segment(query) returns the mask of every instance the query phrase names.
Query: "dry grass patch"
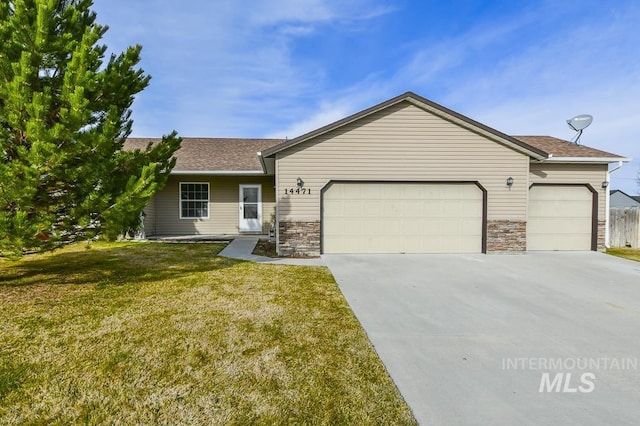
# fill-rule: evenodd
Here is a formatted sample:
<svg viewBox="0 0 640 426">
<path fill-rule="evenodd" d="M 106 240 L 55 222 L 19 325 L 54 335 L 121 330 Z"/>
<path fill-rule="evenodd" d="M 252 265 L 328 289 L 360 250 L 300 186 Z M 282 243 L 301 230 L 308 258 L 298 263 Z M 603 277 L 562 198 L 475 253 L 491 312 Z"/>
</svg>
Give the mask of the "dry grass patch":
<svg viewBox="0 0 640 426">
<path fill-rule="evenodd" d="M 277 258 L 278 256 L 275 243 L 264 239 L 260 239 L 257 243 L 252 252 L 252 254 L 266 257 Z"/>
<path fill-rule="evenodd" d="M 623 247 L 617 248 L 610 248 L 606 250 L 606 253 L 612 255 L 625 258 L 631 260 L 640 261 L 640 249 L 629 248 Z"/>
<path fill-rule="evenodd" d="M 221 244 L 93 244 L 89 250 L 79 244 L 51 254 L 25 257 L 19 263 L 0 258 L 0 407 L 0 424 L 152 424 L 415 424 L 413 419 L 326 268 L 255 264 L 217 257 Z"/>
</svg>

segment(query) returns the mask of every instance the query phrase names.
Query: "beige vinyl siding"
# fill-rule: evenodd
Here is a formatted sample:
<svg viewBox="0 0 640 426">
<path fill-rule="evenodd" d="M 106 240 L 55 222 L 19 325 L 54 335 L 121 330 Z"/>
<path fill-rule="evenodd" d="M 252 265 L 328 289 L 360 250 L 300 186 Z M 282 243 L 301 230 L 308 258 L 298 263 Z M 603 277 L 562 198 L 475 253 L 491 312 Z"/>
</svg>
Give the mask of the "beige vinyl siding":
<svg viewBox="0 0 640 426">
<path fill-rule="evenodd" d="M 274 176 L 246 176 L 241 177 L 231 176 L 207 176 L 186 175 L 182 176 L 170 176 L 164 189 L 155 195 L 155 235 L 188 235 L 211 234 L 239 234 L 239 184 L 260 184 L 262 188 L 262 206 L 263 232 L 268 232 L 271 222 L 274 218 L 275 212 Z M 180 219 L 179 182 L 210 183 L 209 219 Z"/>
<path fill-rule="evenodd" d="M 605 203 L 606 192 L 608 189 L 602 189 L 602 182 L 605 181 L 608 167 L 607 165 L 597 164 L 593 165 L 587 164 L 560 164 L 538 163 L 530 163 L 530 183 L 556 183 L 589 184 L 598 192 L 598 220 L 603 222 L 606 218 Z"/>
<path fill-rule="evenodd" d="M 528 185 L 528 169 L 529 157 L 513 150 L 406 102 L 393 106 L 277 154 L 277 191 L 279 215 L 281 220 L 306 220 L 311 221 L 320 219 L 320 190 L 331 180 L 410 181 L 478 181 L 488 190 L 488 219 L 525 220 Z M 284 195 L 285 189 L 294 188 L 297 176 L 303 178 L 306 188 L 311 190 L 311 195 Z M 513 176 L 514 184 L 510 191 L 506 186 L 506 179 Z"/>
</svg>

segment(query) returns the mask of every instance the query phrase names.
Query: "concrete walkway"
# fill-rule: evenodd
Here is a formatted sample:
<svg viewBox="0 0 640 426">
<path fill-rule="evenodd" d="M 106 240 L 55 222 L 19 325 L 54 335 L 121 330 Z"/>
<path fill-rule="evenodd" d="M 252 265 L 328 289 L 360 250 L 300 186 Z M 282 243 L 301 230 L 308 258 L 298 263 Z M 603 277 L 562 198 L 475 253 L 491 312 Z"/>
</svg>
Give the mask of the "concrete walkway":
<svg viewBox="0 0 640 426">
<path fill-rule="evenodd" d="M 289 265 L 318 266 L 326 266 L 321 258 L 273 258 L 251 254 L 259 239 L 259 236 L 237 236 L 219 254 L 221 256 L 235 259 L 251 261 L 259 263 L 284 264 Z"/>
</svg>

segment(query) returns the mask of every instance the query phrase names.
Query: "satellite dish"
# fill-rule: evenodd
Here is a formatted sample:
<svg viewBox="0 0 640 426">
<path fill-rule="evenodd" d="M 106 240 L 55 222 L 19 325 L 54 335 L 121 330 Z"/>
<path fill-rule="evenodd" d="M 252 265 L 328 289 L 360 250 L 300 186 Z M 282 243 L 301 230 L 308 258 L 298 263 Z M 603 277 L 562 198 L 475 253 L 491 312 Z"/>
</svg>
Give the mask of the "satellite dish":
<svg viewBox="0 0 640 426">
<path fill-rule="evenodd" d="M 566 121 L 570 128 L 576 131 L 581 131 L 588 127 L 593 121 L 593 116 L 587 114 L 583 114 L 574 117 Z"/>
<path fill-rule="evenodd" d="M 573 142 L 576 144 L 578 144 L 583 131 L 586 128 L 592 123 L 593 119 L 591 115 L 587 114 L 583 114 L 574 117 L 566 121 L 570 128 L 576 131 L 577 133 Z"/>
</svg>

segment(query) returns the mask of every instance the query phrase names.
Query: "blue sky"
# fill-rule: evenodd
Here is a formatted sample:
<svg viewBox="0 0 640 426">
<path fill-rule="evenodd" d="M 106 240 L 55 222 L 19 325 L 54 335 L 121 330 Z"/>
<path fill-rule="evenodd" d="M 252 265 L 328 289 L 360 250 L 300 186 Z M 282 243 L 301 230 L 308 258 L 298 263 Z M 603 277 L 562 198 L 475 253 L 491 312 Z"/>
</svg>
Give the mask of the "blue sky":
<svg viewBox="0 0 640 426">
<path fill-rule="evenodd" d="M 585 112 L 594 116 L 594 122 L 584 133 L 581 143 L 636 159 L 612 175 L 612 186 L 633 194 L 640 192 L 635 180 L 640 164 L 640 5 L 637 1 L 495 1 L 261 0 L 127 0 L 94 0 L 99 22 L 110 26 L 103 42 L 115 53 L 135 43 L 143 45 L 141 68 L 153 76 L 150 86 L 138 96 L 133 108 L 134 136 L 156 137 L 176 129 L 183 136 L 234 137 L 294 137 L 409 90 L 511 135 L 549 135 L 571 140 L 573 133 L 564 120 Z"/>
</svg>

